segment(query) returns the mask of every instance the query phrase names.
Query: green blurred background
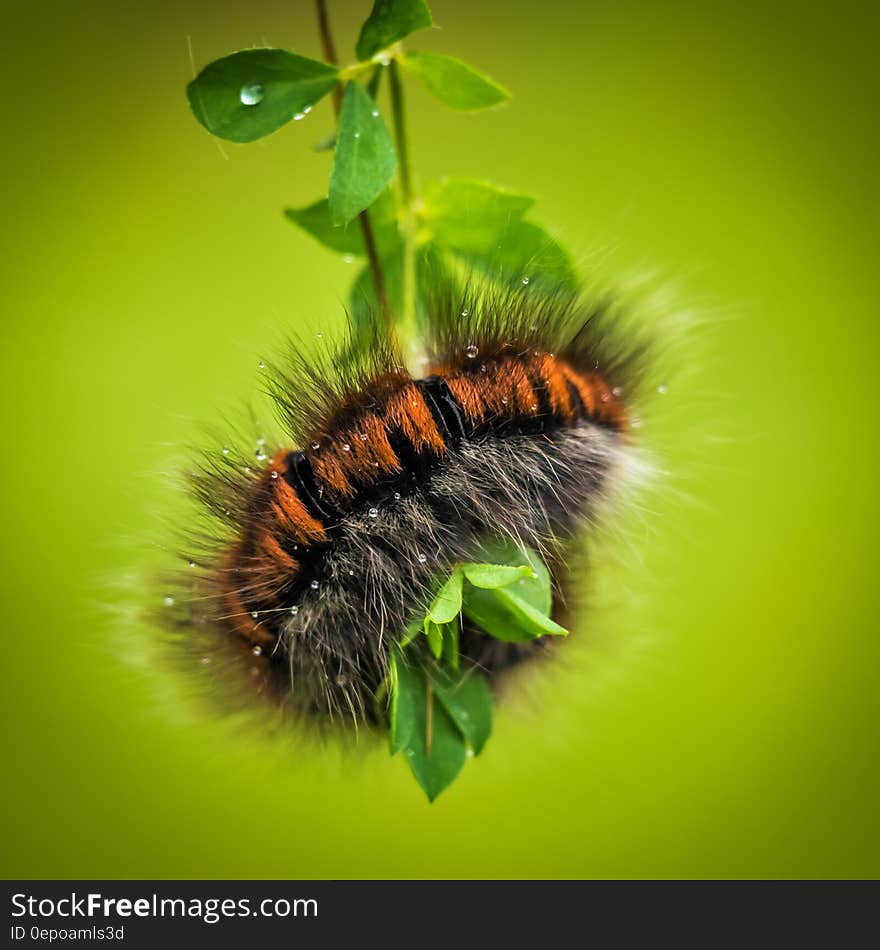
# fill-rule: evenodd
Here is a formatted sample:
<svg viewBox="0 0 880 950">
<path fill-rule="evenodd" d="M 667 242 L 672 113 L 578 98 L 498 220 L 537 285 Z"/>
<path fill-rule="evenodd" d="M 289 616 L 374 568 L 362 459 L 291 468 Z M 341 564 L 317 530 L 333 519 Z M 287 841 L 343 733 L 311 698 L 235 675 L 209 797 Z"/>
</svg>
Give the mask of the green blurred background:
<svg viewBox="0 0 880 950">
<path fill-rule="evenodd" d="M 337 330 L 352 268 L 286 224 L 280 209 L 324 194 L 330 159 L 307 148 L 331 129 L 329 102 L 261 144 L 218 148 L 186 109 L 190 37 L 198 66 L 239 47 L 267 43 L 319 57 L 311 2 L 56 2 L 9 6 L 2 71 L 4 207 L 2 401 L 7 462 L 2 477 L 4 682 L 3 871 L 6 877 L 875 876 L 880 872 L 880 714 L 877 570 L 878 185 L 877 16 L 869 4 L 433 2 L 438 31 L 411 39 L 411 47 L 450 52 L 476 63 L 515 92 L 511 104 L 486 114 L 457 115 L 409 85 L 414 158 L 419 175 L 478 175 L 540 196 L 536 214 L 588 263 L 593 250 L 610 248 L 623 271 L 656 267 L 698 317 L 699 330 L 672 339 L 672 362 L 685 367 L 644 429 L 669 474 L 595 569 L 596 610 L 585 618 L 558 668 L 537 675 L 499 715 L 494 739 L 432 807 L 399 761 L 367 741 L 354 754 L 294 737 L 286 744 L 194 712 L 143 655 L 144 630 L 123 609 L 156 593 L 138 580 L 164 516 L 179 509 L 171 478 L 200 427 L 257 391 L 257 361 L 293 326 Z M 339 49 L 347 59 L 369 2 L 330 2 Z"/>
</svg>

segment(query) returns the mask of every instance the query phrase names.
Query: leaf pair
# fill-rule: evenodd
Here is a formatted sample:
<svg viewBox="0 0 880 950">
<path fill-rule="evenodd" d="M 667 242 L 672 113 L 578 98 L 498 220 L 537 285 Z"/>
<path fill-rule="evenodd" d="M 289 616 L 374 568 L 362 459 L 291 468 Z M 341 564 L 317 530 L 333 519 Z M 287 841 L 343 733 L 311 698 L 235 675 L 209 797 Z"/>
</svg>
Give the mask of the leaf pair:
<svg viewBox="0 0 880 950">
<path fill-rule="evenodd" d="M 462 768 L 469 748 L 477 756 L 482 750 L 492 730 L 492 700 L 485 678 L 473 667 L 462 673 L 446 671 L 438 666 L 427 668 L 396 648 L 391 659 L 390 749 L 392 754 L 404 751 L 413 774 L 431 801 L 453 781 Z"/>
</svg>

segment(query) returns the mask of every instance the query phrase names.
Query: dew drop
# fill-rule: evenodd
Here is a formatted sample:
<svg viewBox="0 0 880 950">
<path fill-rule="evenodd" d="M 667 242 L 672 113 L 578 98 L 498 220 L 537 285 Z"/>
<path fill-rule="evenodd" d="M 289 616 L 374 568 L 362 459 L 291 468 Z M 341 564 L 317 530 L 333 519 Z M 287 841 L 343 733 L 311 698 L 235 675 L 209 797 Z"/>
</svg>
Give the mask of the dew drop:
<svg viewBox="0 0 880 950">
<path fill-rule="evenodd" d="M 353 569 L 349 569 L 348 572 L 349 576 L 353 576 L 352 577 L 356 574 L 355 573 Z"/>
<path fill-rule="evenodd" d="M 530 279 L 527 275 L 522 278 L 522 284 L 524 285 L 528 285 L 530 281 Z"/>
<path fill-rule="evenodd" d="M 317 441 L 313 441 L 311 444 L 311 448 L 313 451 L 317 451 L 320 447 L 320 443 Z"/>
<path fill-rule="evenodd" d="M 667 384 L 663 383 L 658 385 L 657 390 L 658 394 L 663 395 L 667 394 Z"/>
<path fill-rule="evenodd" d="M 359 437 L 360 437 L 361 441 L 367 441 L 368 437 L 366 433 L 361 433 Z"/>
<path fill-rule="evenodd" d="M 192 561 L 189 561 L 188 565 L 190 569 L 195 569 L 197 565 L 196 566 L 196 562 Z"/>
<path fill-rule="evenodd" d="M 623 391 L 622 387 L 618 386 L 612 387 L 612 393 L 615 397 L 619 397 L 622 395 Z"/>
<path fill-rule="evenodd" d="M 276 481 L 279 476 L 279 474 L 276 470 L 271 472 L 271 478 Z"/>
<path fill-rule="evenodd" d="M 533 411 L 533 412 L 538 410 L 538 404 L 533 402 L 530 406 L 531 411 Z"/>
<path fill-rule="evenodd" d="M 296 113 L 293 117 L 294 122 L 295 121 L 299 121 L 303 119 L 307 113 L 303 112 L 299 112 L 301 113 Z"/>
<path fill-rule="evenodd" d="M 373 109 L 371 112 L 372 117 L 377 117 L 379 116 L 379 112 L 377 109 Z"/>
<path fill-rule="evenodd" d="M 418 553 L 417 558 L 418 562 L 422 564 L 426 563 L 427 559 L 426 555 L 422 553 Z"/>
<path fill-rule="evenodd" d="M 478 348 L 475 344 L 470 344 L 465 348 L 465 352 L 466 356 L 470 359 L 476 358 L 479 352 Z"/>
<path fill-rule="evenodd" d="M 253 655 L 258 656 L 262 655 L 262 647 L 259 645 L 255 645 L 252 649 L 252 651 Z"/>
<path fill-rule="evenodd" d="M 222 449 L 222 453 L 224 456 L 228 456 L 231 450 L 227 447 L 225 445 Z"/>
<path fill-rule="evenodd" d="M 467 309 L 463 309 L 461 312 L 461 316 L 463 317 L 467 317 L 469 313 L 469 311 Z"/>
<path fill-rule="evenodd" d="M 395 501 L 397 501 L 401 500 L 401 495 L 399 492 L 395 492 L 393 496 Z"/>
<path fill-rule="evenodd" d="M 255 456 L 257 460 L 261 462 L 266 460 L 267 456 L 262 449 L 257 449 Z"/>
<path fill-rule="evenodd" d="M 251 612 L 251 617 L 254 619 L 258 619 L 259 615 L 259 611 L 255 611 L 257 610 Z"/>
<path fill-rule="evenodd" d="M 258 83 L 250 83 L 241 87 L 239 97 L 242 104 L 246 106 L 253 106 L 259 104 L 262 100 L 264 96 L 264 90 L 262 85 Z"/>
<path fill-rule="evenodd" d="M 261 359 L 258 365 L 260 369 L 265 369 L 266 365 L 264 361 L 262 360 Z"/>
<path fill-rule="evenodd" d="M 290 615 L 295 616 L 298 614 L 299 610 L 298 606 L 296 605 L 290 607 Z"/>
<path fill-rule="evenodd" d="M 165 606 L 169 607 L 173 606 L 175 602 L 174 597 L 169 595 L 169 596 L 164 597 L 164 602 L 163 600 Z"/>
<path fill-rule="evenodd" d="M 318 580 L 312 580 L 310 584 L 310 586 L 312 590 L 316 590 L 318 589 L 320 585 Z"/>
<path fill-rule="evenodd" d="M 351 448 L 350 444 L 345 442 L 342 446 L 342 450 L 345 452 L 350 452 Z"/>
<path fill-rule="evenodd" d="M 350 254 L 346 254 L 342 257 L 344 263 L 349 264 L 354 263 L 354 255 Z"/>
<path fill-rule="evenodd" d="M 259 446 L 263 446 L 267 443 L 266 442 L 265 438 L 261 437 L 256 440 L 256 444 Z"/>
<path fill-rule="evenodd" d="M 376 519 L 379 513 L 377 508 L 373 507 L 368 510 L 368 516 L 372 519 Z"/>
<path fill-rule="evenodd" d="M 211 661 L 210 657 L 203 657 L 200 659 L 200 663 L 205 666 L 210 665 Z"/>
<path fill-rule="evenodd" d="M 361 135 L 360 131 L 355 131 L 354 134 L 354 138 L 356 139 L 360 138 Z"/>
<path fill-rule="evenodd" d="M 316 335 L 316 339 L 320 340 L 324 338 L 324 333 L 320 331 L 315 333 L 315 337 Z"/>
</svg>

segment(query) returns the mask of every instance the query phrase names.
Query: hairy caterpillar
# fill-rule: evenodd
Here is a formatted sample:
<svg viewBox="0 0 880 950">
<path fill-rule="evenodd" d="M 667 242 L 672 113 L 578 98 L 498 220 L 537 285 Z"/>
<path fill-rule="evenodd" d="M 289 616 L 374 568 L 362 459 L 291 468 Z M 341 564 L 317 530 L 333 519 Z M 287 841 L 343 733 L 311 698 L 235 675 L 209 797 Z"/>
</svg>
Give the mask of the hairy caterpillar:
<svg viewBox="0 0 880 950">
<path fill-rule="evenodd" d="M 270 388 L 288 439 L 276 448 L 258 448 L 258 464 L 226 454 L 212 456 L 195 479 L 196 494 L 213 516 L 216 530 L 192 557 L 186 583 L 184 631 L 198 627 L 261 673 L 258 686 L 293 708 L 361 722 L 376 718 L 376 695 L 387 676 L 390 650 L 412 616 L 425 608 L 436 581 L 493 535 L 536 548 L 551 565 L 561 563 L 566 539 L 590 521 L 632 451 L 629 409 L 639 382 L 646 347 L 625 342 L 610 301 L 586 302 L 566 290 L 470 284 L 463 289 L 445 280 L 426 301 L 423 337 L 426 371 L 415 379 L 407 370 L 393 340 L 379 328 L 311 365 L 294 351 L 287 366 L 270 374 Z M 460 640 L 461 655 L 493 675 L 540 648 L 538 644 L 501 643 L 465 625 Z"/>
</svg>

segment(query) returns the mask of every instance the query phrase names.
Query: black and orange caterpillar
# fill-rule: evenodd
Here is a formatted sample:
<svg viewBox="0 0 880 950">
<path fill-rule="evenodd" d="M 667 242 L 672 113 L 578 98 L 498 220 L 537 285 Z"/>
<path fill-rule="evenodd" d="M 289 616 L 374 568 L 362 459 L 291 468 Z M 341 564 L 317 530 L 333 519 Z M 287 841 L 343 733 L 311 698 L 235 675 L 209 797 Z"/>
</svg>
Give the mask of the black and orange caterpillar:
<svg viewBox="0 0 880 950">
<path fill-rule="evenodd" d="M 290 441 L 255 466 L 225 456 L 212 459 L 196 481 L 198 495 L 226 529 L 221 539 L 196 558 L 199 570 L 188 574 L 192 607 L 189 619 L 235 643 L 295 707 L 364 721 L 375 717 L 375 696 L 387 674 L 389 650 L 412 617 L 425 609 L 437 582 L 488 538 L 500 536 L 537 549 L 549 561 L 559 557 L 560 544 L 595 512 L 630 450 L 628 404 L 637 383 L 640 349 L 621 347 L 608 305 L 588 306 L 567 293 L 520 289 L 505 291 L 445 291 L 434 296 L 426 329 L 427 372 L 418 380 L 407 372 L 392 340 L 376 330 L 368 346 L 361 343 L 310 367 L 294 354 L 292 368 L 273 372 L 271 390 Z M 493 673 L 536 647 L 502 643 L 465 626 L 460 643 L 462 654 Z"/>
</svg>

